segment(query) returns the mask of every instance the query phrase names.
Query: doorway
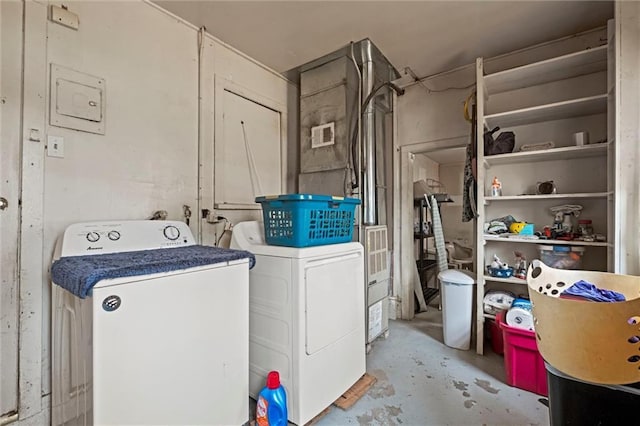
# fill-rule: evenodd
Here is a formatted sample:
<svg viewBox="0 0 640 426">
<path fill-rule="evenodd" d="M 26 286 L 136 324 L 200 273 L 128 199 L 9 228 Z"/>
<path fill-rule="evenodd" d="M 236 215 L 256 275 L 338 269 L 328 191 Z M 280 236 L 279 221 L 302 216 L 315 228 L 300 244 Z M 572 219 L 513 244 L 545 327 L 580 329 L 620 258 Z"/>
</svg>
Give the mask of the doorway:
<svg viewBox="0 0 640 426">
<path fill-rule="evenodd" d="M 399 248 L 396 260 L 398 266 L 394 271 L 394 276 L 401 278 L 394 280 L 394 293 L 400 296 L 400 305 L 396 310 L 402 319 L 412 319 L 415 314 L 414 288 L 419 284 L 419 276 L 416 264 L 416 256 L 418 252 L 414 231 L 415 215 L 413 184 L 418 179 L 433 179 L 443 184 L 454 201 L 440 210 L 445 238 L 465 242 L 470 247 L 475 246 L 475 221 L 462 223 L 462 180 L 466 151 L 469 140 L 469 136 L 461 136 L 402 146 L 397 153 L 399 157 L 397 161 L 399 185 L 395 188 L 397 192 L 396 197 L 398 212 L 395 229 L 400 229 L 399 238 L 395 241 Z"/>
</svg>

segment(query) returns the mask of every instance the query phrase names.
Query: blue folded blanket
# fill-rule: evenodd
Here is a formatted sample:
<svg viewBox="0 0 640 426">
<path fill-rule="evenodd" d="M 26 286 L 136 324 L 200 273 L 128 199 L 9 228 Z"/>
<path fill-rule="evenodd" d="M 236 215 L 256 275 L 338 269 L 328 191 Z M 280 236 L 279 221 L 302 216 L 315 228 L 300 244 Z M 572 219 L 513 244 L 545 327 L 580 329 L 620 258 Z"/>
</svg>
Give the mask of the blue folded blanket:
<svg viewBox="0 0 640 426">
<path fill-rule="evenodd" d="M 193 246 L 94 255 L 63 257 L 53 263 L 51 269 L 51 275 L 52 281 L 80 298 L 85 298 L 90 295 L 93 287 L 100 280 L 167 272 L 249 258 L 249 269 L 255 265 L 255 257 L 252 253 L 245 251 L 198 245 Z"/>
</svg>

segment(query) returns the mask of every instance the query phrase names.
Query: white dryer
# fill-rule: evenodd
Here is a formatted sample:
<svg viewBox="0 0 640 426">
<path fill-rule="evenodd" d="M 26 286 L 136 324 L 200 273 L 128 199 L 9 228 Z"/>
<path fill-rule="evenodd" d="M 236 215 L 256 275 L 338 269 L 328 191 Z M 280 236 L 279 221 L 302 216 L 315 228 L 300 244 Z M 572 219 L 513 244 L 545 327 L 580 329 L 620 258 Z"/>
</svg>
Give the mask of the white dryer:
<svg viewBox="0 0 640 426">
<path fill-rule="evenodd" d="M 264 385 L 269 370 L 277 370 L 287 393 L 288 419 L 294 424 L 303 425 L 333 403 L 365 373 L 366 342 L 365 327 L 365 292 L 363 246 L 357 242 L 302 248 L 295 248 L 267 245 L 264 240 L 263 224 L 259 222 L 242 222 L 233 227 L 231 247 L 249 251 L 256 256 L 256 266 L 250 271 L 249 332 L 249 393 L 254 399 Z"/>
<path fill-rule="evenodd" d="M 112 221 L 74 224 L 68 227 L 59 242 L 52 266 L 52 347 L 52 425 L 238 425 L 248 422 L 248 289 L 250 253 L 196 245 L 189 228 L 180 221 Z"/>
</svg>

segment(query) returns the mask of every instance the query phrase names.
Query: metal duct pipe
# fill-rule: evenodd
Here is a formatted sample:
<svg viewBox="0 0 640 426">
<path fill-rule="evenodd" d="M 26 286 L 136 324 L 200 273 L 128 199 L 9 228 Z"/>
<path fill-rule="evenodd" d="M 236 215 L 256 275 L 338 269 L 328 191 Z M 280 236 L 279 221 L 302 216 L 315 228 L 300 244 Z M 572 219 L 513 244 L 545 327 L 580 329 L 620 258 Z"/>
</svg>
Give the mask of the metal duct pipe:
<svg viewBox="0 0 640 426">
<path fill-rule="evenodd" d="M 380 121 L 382 112 L 391 112 L 391 90 L 399 96 L 405 91 L 391 82 L 400 76 L 397 71 L 369 39 L 364 39 L 300 67 L 301 89 L 300 101 L 301 121 L 301 139 L 299 188 L 302 192 L 320 192 L 327 191 L 337 194 L 343 192 L 348 195 L 357 195 L 362 202 L 358 220 L 360 226 L 377 225 L 381 220 L 381 202 L 386 184 L 377 166 L 385 161 L 383 156 L 376 159 L 376 152 L 385 145 L 384 120 Z M 317 147 L 313 145 L 312 132 L 313 127 L 334 121 L 336 138 L 333 145 Z M 356 71 L 352 70 L 347 60 L 353 61 Z M 353 177 L 343 175 L 353 169 Z"/>
<path fill-rule="evenodd" d="M 364 173 L 362 184 L 363 220 L 364 225 L 374 225 L 377 223 L 376 210 L 376 167 L 375 144 L 375 114 L 373 102 L 368 102 L 362 114 L 362 151 L 363 161 L 362 161 Z M 365 40 L 361 45 L 362 71 L 362 92 L 363 98 L 367 98 L 373 91 L 375 79 L 372 46 L 370 40 Z"/>
</svg>

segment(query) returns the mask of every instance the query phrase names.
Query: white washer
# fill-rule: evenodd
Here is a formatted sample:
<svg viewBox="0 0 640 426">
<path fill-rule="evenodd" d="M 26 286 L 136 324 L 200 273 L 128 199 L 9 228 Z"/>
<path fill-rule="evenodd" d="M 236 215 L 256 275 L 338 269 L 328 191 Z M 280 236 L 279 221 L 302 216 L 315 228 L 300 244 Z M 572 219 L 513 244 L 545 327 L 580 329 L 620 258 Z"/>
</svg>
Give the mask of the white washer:
<svg viewBox="0 0 640 426">
<path fill-rule="evenodd" d="M 248 423 L 248 279 L 249 259 L 246 258 L 167 272 L 100 280 L 93 288 L 91 296 L 82 299 L 57 285 L 52 286 L 52 425 L 68 424 L 85 425 L 236 425 Z M 57 244 L 55 260 L 69 256 L 98 255 L 105 259 L 111 253 L 150 250 L 150 263 L 156 253 L 196 244 L 188 227 L 183 222 L 163 221 L 86 222 L 69 226 Z"/>
<path fill-rule="evenodd" d="M 250 272 L 250 342 L 249 392 L 254 399 L 265 384 L 267 372 L 277 370 L 287 393 L 288 420 L 302 426 L 333 403 L 365 373 L 366 342 L 365 329 L 365 292 L 363 246 L 357 242 L 302 248 L 273 246 L 265 244 L 263 225 L 259 222 L 242 222 L 233 227 L 231 247 L 249 251 L 256 256 L 256 265 Z"/>
</svg>

